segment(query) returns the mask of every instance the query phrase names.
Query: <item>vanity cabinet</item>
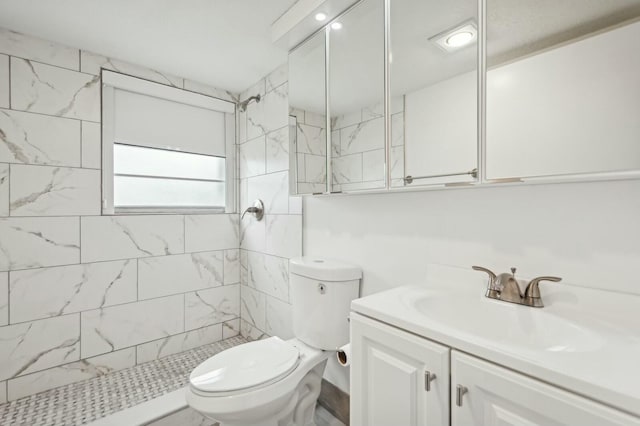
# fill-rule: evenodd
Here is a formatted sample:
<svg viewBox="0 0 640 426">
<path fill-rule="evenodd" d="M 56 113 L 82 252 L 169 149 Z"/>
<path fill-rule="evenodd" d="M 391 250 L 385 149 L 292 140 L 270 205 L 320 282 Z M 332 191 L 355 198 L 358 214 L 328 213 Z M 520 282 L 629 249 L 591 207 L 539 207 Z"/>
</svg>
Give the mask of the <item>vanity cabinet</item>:
<svg viewBox="0 0 640 426">
<path fill-rule="evenodd" d="M 410 426 L 427 425 L 449 425 L 449 367 L 450 349 L 422 338 L 359 315 L 351 314 L 351 334 L 353 363 L 351 369 L 351 425 L 383 426 L 394 425 Z"/>
<path fill-rule="evenodd" d="M 355 426 L 421 425 L 458 426 L 528 425 L 605 426 L 640 426 L 640 419 L 589 399 L 456 350 L 368 317 L 351 312 L 352 361 L 351 366 L 351 424 Z"/>
<path fill-rule="evenodd" d="M 504 368 L 454 350 L 451 354 L 451 409 L 453 426 L 461 426 L 554 425 L 609 426 L 636 425 L 640 424 L 639 420 L 601 404 Z"/>
</svg>

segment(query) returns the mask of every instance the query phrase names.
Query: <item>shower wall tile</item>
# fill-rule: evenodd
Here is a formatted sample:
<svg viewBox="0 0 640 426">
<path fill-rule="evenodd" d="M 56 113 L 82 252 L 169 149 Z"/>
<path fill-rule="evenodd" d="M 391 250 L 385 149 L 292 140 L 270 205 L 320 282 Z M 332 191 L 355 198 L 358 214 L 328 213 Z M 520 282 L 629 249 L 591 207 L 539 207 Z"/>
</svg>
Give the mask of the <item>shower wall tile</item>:
<svg viewBox="0 0 640 426">
<path fill-rule="evenodd" d="M 266 214 L 284 214 L 288 213 L 288 188 L 289 184 L 288 175 L 288 171 L 280 172 L 253 177 L 248 179 L 248 200 L 251 204 L 255 199 L 260 199 L 263 201 Z"/>
<path fill-rule="evenodd" d="M 266 172 L 269 173 L 280 171 L 284 171 L 289 169 L 289 127 L 287 126 L 270 133 L 266 137 Z"/>
<path fill-rule="evenodd" d="M 261 330 L 265 330 L 266 320 L 266 295 L 247 286 L 241 286 L 241 315 L 242 321 L 245 321 L 251 325 Z"/>
<path fill-rule="evenodd" d="M 285 301 L 289 301 L 289 259 L 264 254 L 256 252 L 248 252 L 248 280 L 247 285 L 266 294 Z"/>
<path fill-rule="evenodd" d="M 77 71 L 79 70 L 79 50 L 57 44 L 49 41 L 25 35 L 12 31 L 6 29 L 0 28 L 0 51 L 6 54 L 62 67 Z"/>
<path fill-rule="evenodd" d="M 296 214 L 301 215 L 302 213 L 302 199 L 304 199 L 300 196 L 290 196 L 289 199 L 289 214 Z"/>
<path fill-rule="evenodd" d="M 378 118 L 363 122 L 356 125 L 341 129 L 341 151 L 342 155 L 353 154 L 375 149 L 384 149 L 384 119 Z"/>
<path fill-rule="evenodd" d="M 123 303 L 136 301 L 136 283 L 137 269 L 135 260 L 107 262 L 25 270 L 12 272 L 10 283 L 11 323 L 15 323 L 56 316 Z"/>
<path fill-rule="evenodd" d="M 101 125 L 97 123 L 82 121 L 81 138 L 82 156 L 81 161 L 82 167 L 87 168 L 101 169 Z"/>
<path fill-rule="evenodd" d="M 80 321 L 79 314 L 73 314 L 26 323 L 6 326 L 0 328 L 0 357 L 3 361 L 0 365 L 0 381 L 24 375 L 74 361 L 78 360 L 80 356 Z"/>
<path fill-rule="evenodd" d="M 326 128 L 326 115 L 308 111 L 305 113 L 305 117 L 304 122 L 305 124 L 321 128 Z"/>
<path fill-rule="evenodd" d="M 184 82 L 184 88 L 191 91 L 200 93 L 205 95 L 210 96 L 227 101 L 235 103 L 239 101 L 239 94 L 234 93 L 226 90 L 216 88 L 197 82 L 191 80 L 185 79 Z"/>
<path fill-rule="evenodd" d="M 384 180 L 385 174 L 385 149 L 376 149 L 378 150 L 368 151 L 362 153 L 362 168 L 363 172 L 362 176 L 362 180 L 365 181 Z"/>
<path fill-rule="evenodd" d="M 185 294 L 185 330 L 191 330 L 232 320 L 240 316 L 240 285 L 236 284 L 206 290 L 202 290 Z"/>
<path fill-rule="evenodd" d="M 80 236 L 79 217 L 47 217 L 45 218 L 0 218 L 0 267 L 0 271 L 34 268 L 79 263 L 80 259 Z"/>
<path fill-rule="evenodd" d="M 11 165 L 10 196 L 10 215 L 15 216 L 59 216 L 82 215 L 100 215 L 100 190 L 101 180 L 100 171 L 96 170 L 42 166 L 20 165 Z"/>
<path fill-rule="evenodd" d="M 0 272 L 0 327 L 8 324 L 9 307 L 8 302 L 9 297 L 8 276 L 8 272 Z"/>
<path fill-rule="evenodd" d="M 8 381 L 8 395 L 10 400 L 16 399 L 75 382 L 105 375 L 123 369 L 134 366 L 136 361 L 134 348 L 128 348 L 107 354 L 85 359 L 56 367 L 39 372 L 19 377 Z"/>
<path fill-rule="evenodd" d="M 313 183 L 326 183 L 326 157 L 314 155 L 304 154 L 305 160 L 304 158 L 305 169 L 304 182 Z"/>
<path fill-rule="evenodd" d="M 265 253 L 273 255 L 288 258 L 298 257 L 302 255 L 302 215 L 268 215 L 266 218 L 266 244 Z"/>
<path fill-rule="evenodd" d="M 363 179 L 363 169 L 362 154 L 354 154 L 352 155 L 348 155 L 335 158 L 332 161 L 332 165 L 333 183 L 342 184 L 353 182 L 361 182 Z"/>
<path fill-rule="evenodd" d="M 266 321 L 265 330 L 267 334 L 280 337 L 282 339 L 290 339 L 294 337 L 293 328 L 292 307 L 290 304 L 274 298 L 267 298 L 266 303 Z"/>
<path fill-rule="evenodd" d="M 248 285 L 248 255 L 249 251 L 240 249 L 240 283 L 243 285 Z"/>
<path fill-rule="evenodd" d="M 0 54 L 0 108 L 8 108 L 10 104 L 10 84 L 9 75 L 10 77 L 9 68 L 9 57 L 6 55 Z"/>
<path fill-rule="evenodd" d="M 78 167 L 81 165 L 80 158 L 81 153 L 80 130 L 80 122 L 76 120 L 4 109 L 0 109 L 0 130 L 3 135 L 0 139 L 0 162 Z"/>
<path fill-rule="evenodd" d="M 184 332 L 184 295 L 178 295 L 114 306 L 82 312 L 81 329 L 81 345 L 83 357 L 88 357 L 147 342 Z"/>
<path fill-rule="evenodd" d="M 288 89 L 287 84 L 283 84 L 267 93 L 260 102 L 250 102 L 247 108 L 247 138 L 250 140 L 286 126 L 288 125 Z"/>
<path fill-rule="evenodd" d="M 384 187 L 385 183 L 384 181 L 369 181 L 367 182 L 359 182 L 345 183 L 341 185 L 341 190 L 346 192 L 349 191 L 363 190 L 374 189 L 378 189 Z"/>
<path fill-rule="evenodd" d="M 393 147 L 402 146 L 404 145 L 404 113 L 399 113 L 391 116 L 391 143 Z"/>
<path fill-rule="evenodd" d="M 223 251 L 203 252 L 179 255 L 144 258 L 138 261 L 138 299 L 147 299 L 220 286 L 223 284 Z"/>
<path fill-rule="evenodd" d="M 241 335 L 249 341 L 252 341 L 264 339 L 270 337 L 270 336 L 253 325 L 249 322 L 241 318 L 240 325 Z"/>
<path fill-rule="evenodd" d="M 360 109 L 351 113 L 346 114 L 335 117 L 332 117 L 332 129 L 340 129 L 351 126 L 355 125 L 363 121 L 362 118 L 362 113 Z"/>
<path fill-rule="evenodd" d="M 0 217 L 4 217 L 9 216 L 9 165 L 0 163 Z"/>
<path fill-rule="evenodd" d="M 296 144 L 298 153 L 304 153 L 324 156 L 326 152 L 326 130 L 323 128 L 297 123 L 297 135 Z"/>
<path fill-rule="evenodd" d="M 399 179 L 405 177 L 404 168 L 404 146 L 395 146 L 397 147 L 392 147 L 390 155 L 391 165 L 391 179 Z"/>
<path fill-rule="evenodd" d="M 266 87 L 266 91 L 269 92 L 277 88 L 283 84 L 287 82 L 288 74 L 288 64 L 286 63 L 276 69 L 266 76 L 265 81 Z"/>
<path fill-rule="evenodd" d="M 260 175 L 266 173 L 266 146 L 265 137 L 260 137 L 254 139 L 240 145 L 239 150 L 239 178 L 245 178 Z"/>
<path fill-rule="evenodd" d="M 240 227 L 241 236 L 240 241 L 240 247 L 241 249 L 257 251 L 264 251 L 266 247 L 266 218 L 258 222 L 252 215 L 251 217 L 247 217 L 241 222 Z"/>
<path fill-rule="evenodd" d="M 244 91 L 240 95 L 240 100 L 242 101 L 250 97 L 259 95 L 264 97 L 266 93 L 266 84 L 265 79 L 261 79 L 250 87 Z"/>
<path fill-rule="evenodd" d="M 240 283 L 240 249 L 233 249 L 231 250 L 224 250 L 224 285 Z"/>
<path fill-rule="evenodd" d="M 100 261 L 177 254 L 184 252 L 184 216 L 170 215 L 150 215 L 148 216 L 114 216 L 82 217 L 81 221 L 82 249 L 82 263 Z"/>
<path fill-rule="evenodd" d="M 100 97 L 99 76 L 89 75 L 19 58 L 11 57 L 11 108 L 51 115 L 94 121 L 100 121 Z"/>
<path fill-rule="evenodd" d="M 123 73 L 179 88 L 184 88 L 184 82 L 182 78 L 177 77 L 150 69 L 100 55 L 82 50 L 81 53 L 81 71 L 92 75 L 99 76 L 101 67 L 102 68 Z"/>
<path fill-rule="evenodd" d="M 185 251 L 190 252 L 211 251 L 237 248 L 239 244 L 238 214 L 218 214 L 216 215 L 189 215 L 185 216 Z"/>
<path fill-rule="evenodd" d="M 142 363 L 162 358 L 166 356 L 182 352 L 204 345 L 220 341 L 223 337 L 223 324 L 217 324 L 205 327 L 145 343 L 137 346 L 136 349 L 137 362 Z"/>
<path fill-rule="evenodd" d="M 222 324 L 222 339 L 226 339 L 240 335 L 240 318 L 239 318 L 226 322 Z"/>
</svg>

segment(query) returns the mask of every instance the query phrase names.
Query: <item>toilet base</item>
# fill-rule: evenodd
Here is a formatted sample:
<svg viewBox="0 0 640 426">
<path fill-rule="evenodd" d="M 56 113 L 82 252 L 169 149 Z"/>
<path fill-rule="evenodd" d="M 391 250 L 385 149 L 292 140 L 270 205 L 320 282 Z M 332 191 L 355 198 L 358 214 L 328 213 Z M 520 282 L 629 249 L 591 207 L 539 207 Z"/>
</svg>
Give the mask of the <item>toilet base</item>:
<svg viewBox="0 0 640 426">
<path fill-rule="evenodd" d="M 315 426 L 314 416 L 315 412 L 315 408 L 320 392 L 322 377 L 326 364 L 326 360 L 324 360 L 310 371 L 302 378 L 294 391 L 290 396 L 286 405 L 271 416 L 255 421 L 221 422 L 219 420 L 201 413 L 207 417 L 220 422 L 220 426 Z"/>
</svg>

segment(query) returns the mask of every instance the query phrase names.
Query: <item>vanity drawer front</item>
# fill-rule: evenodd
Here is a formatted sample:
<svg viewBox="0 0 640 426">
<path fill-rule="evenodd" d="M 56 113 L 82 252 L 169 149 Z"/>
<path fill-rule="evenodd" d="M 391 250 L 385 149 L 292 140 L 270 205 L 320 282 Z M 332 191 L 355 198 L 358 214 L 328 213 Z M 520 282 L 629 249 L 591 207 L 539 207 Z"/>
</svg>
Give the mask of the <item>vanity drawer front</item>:
<svg viewBox="0 0 640 426">
<path fill-rule="evenodd" d="M 451 354 L 451 406 L 453 426 L 534 425 L 552 426 L 556 425 L 577 426 L 623 426 L 640 425 L 640 419 L 606 406 L 523 375 L 454 350 Z"/>
<path fill-rule="evenodd" d="M 391 425 L 416 426 L 433 425 L 440 426 L 449 425 L 449 348 L 352 312 L 351 317 L 352 362 L 351 367 L 351 424 L 355 426 L 387 426 Z"/>
</svg>

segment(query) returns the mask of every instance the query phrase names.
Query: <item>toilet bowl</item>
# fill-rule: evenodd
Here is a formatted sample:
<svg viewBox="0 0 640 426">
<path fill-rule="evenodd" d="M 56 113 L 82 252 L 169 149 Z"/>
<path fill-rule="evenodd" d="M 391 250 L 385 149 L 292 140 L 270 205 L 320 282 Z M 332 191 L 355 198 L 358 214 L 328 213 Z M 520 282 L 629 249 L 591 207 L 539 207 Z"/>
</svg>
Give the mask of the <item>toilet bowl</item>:
<svg viewBox="0 0 640 426">
<path fill-rule="evenodd" d="M 314 412 L 327 359 L 335 354 L 337 348 L 348 342 L 348 315 L 351 300 L 358 298 L 361 273 L 359 268 L 339 262 L 301 257 L 290 261 L 290 277 L 293 329 L 296 337 L 289 340 L 273 337 L 244 344 L 228 349 L 206 360 L 193 370 L 186 393 L 187 402 L 194 409 L 209 418 L 220 422 L 222 426 L 314 426 Z"/>
<path fill-rule="evenodd" d="M 295 339 L 284 341 L 275 336 L 267 339 L 249 343 L 232 348 L 221 353 L 229 357 L 223 360 L 209 359 L 216 365 L 203 363 L 191 373 L 189 388 L 187 392 L 187 401 L 190 406 L 207 417 L 218 421 L 226 426 L 275 425 L 311 425 L 316 401 L 320 391 L 321 380 L 326 361 L 333 352 L 314 349 Z"/>
</svg>

